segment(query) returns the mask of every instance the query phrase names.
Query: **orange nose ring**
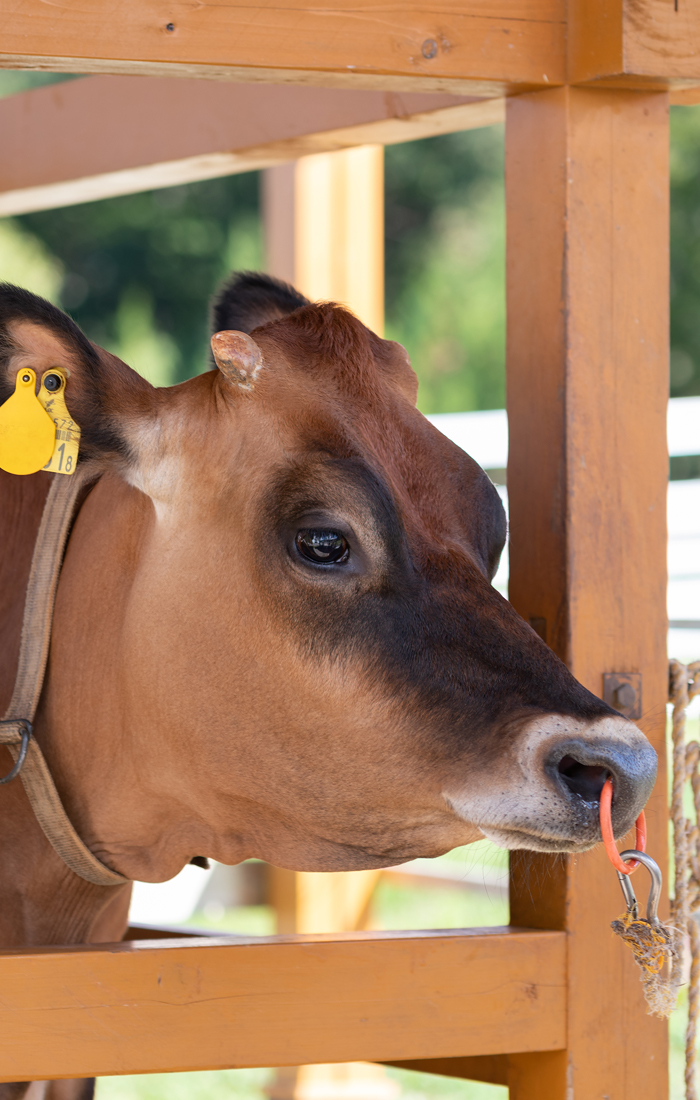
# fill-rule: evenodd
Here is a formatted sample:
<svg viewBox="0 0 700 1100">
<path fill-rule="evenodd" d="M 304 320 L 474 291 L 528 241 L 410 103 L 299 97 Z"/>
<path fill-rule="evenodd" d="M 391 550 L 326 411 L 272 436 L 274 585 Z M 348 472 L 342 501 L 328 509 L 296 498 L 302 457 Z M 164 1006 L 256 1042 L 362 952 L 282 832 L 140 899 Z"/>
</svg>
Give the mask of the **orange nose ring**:
<svg viewBox="0 0 700 1100">
<path fill-rule="evenodd" d="M 600 820 L 602 837 L 606 852 L 610 861 L 618 872 L 625 875 L 629 875 L 639 866 L 639 862 L 635 860 L 626 862 L 621 859 L 615 843 L 611 819 L 611 809 L 613 793 L 612 779 L 608 778 L 605 782 L 600 797 Z M 646 823 L 644 811 L 642 811 L 636 821 L 636 850 L 642 852 L 646 851 Z"/>
</svg>

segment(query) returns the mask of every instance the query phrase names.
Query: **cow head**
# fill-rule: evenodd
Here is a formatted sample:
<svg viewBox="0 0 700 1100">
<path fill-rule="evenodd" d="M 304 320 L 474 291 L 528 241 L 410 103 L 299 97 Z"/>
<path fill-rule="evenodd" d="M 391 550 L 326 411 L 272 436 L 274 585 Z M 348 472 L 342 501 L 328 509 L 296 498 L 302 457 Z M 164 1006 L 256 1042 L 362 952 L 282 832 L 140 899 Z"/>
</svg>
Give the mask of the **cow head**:
<svg viewBox="0 0 700 1100">
<path fill-rule="evenodd" d="M 131 877 L 164 878 L 197 853 L 232 862 L 253 855 L 296 869 L 343 870 L 386 865 L 447 850 L 485 835 L 507 847 L 551 851 L 583 851 L 600 839 L 597 801 L 606 775 L 614 777 L 614 831 L 624 835 L 649 796 L 655 777 L 656 756 L 638 729 L 585 689 L 490 584 L 505 541 L 505 518 L 497 491 L 475 462 L 438 432 L 415 408 L 416 381 L 403 348 L 374 335 L 350 313 L 334 304 L 312 304 L 268 277 L 242 276 L 229 283 L 215 304 L 212 346 L 216 369 L 173 388 L 156 390 L 118 360 L 92 345 L 63 313 L 25 292 L 5 287 L 0 297 L 3 400 L 22 366 L 67 368 L 67 407 L 82 429 L 82 455 L 106 471 L 81 513 L 67 558 L 58 599 L 65 631 L 51 661 L 48 691 L 79 690 L 93 727 L 110 715 L 109 737 L 149 762 L 149 780 L 133 819 L 143 821 L 157 804 L 160 822 L 146 858 L 141 841 L 110 836 L 110 791 L 117 753 L 99 779 L 105 795 L 82 826 L 108 862 Z M 75 663 L 100 662 L 101 710 L 75 682 Z M 44 712 L 61 726 L 58 701 Z M 81 779 L 64 760 L 67 785 Z"/>
</svg>

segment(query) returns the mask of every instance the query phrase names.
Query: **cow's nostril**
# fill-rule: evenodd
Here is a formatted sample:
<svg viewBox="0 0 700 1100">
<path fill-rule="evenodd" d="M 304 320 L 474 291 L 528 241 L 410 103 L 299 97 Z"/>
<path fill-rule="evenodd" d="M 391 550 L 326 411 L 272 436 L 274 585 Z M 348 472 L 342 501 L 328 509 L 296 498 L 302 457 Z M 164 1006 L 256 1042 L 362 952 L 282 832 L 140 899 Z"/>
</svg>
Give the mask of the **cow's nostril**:
<svg viewBox="0 0 700 1100">
<path fill-rule="evenodd" d="M 587 802 L 598 802 L 603 786 L 610 773 L 608 769 L 601 765 L 588 765 L 581 763 L 571 756 L 566 754 L 558 764 L 558 771 L 563 782 L 573 794 L 577 795 Z"/>
</svg>

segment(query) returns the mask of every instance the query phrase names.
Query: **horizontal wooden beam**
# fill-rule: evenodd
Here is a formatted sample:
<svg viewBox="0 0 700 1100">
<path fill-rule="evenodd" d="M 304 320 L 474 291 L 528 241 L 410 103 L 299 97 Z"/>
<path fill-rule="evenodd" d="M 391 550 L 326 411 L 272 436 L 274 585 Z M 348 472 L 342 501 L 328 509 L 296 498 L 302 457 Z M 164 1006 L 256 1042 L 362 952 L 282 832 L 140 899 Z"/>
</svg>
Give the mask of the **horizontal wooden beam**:
<svg viewBox="0 0 700 1100">
<path fill-rule="evenodd" d="M 379 5 L 373 0 L 328 0 L 322 5 L 286 0 L 259 3 L 248 0 L 200 0 L 195 4 L 169 0 L 126 0 L 116 7 L 111 0 L 65 0 L 57 7 L 40 0 L 0 0 L 0 65 L 9 68 L 38 68 L 60 71 L 170 75 L 397 90 L 446 91 L 495 95 L 509 87 L 535 87 L 564 80 L 565 46 L 565 0 L 473 0 L 458 4 L 427 0 L 410 5 Z"/>
<path fill-rule="evenodd" d="M 562 1048 L 565 1041 L 565 933 L 502 929 L 440 932 L 364 933 L 286 937 L 137 941 L 119 944 L 0 952 L 0 1081 L 186 1070 L 357 1061 L 438 1059 Z"/>
<path fill-rule="evenodd" d="M 504 101 L 431 94 L 372 92 L 134 77 L 96 76 L 32 90 L 0 101 L 0 215 L 18 214 L 267 167 L 310 154 L 370 143 L 389 144 L 490 124 L 504 118 Z"/>
<path fill-rule="evenodd" d="M 700 82 L 700 14 L 696 4 L 680 0 L 540 0 L 462 0 L 456 3 L 422 0 L 413 5 L 378 5 L 372 0 L 330 0 L 321 6 L 290 0 L 200 0 L 196 5 L 170 0 L 123 0 L 116 10 L 111 0 L 63 0 L 59 7 L 41 0 L 0 0 L 1 67 L 91 73 L 170 76 L 397 91 L 436 91 L 493 97 L 566 83 L 654 88 L 691 86 Z"/>
</svg>

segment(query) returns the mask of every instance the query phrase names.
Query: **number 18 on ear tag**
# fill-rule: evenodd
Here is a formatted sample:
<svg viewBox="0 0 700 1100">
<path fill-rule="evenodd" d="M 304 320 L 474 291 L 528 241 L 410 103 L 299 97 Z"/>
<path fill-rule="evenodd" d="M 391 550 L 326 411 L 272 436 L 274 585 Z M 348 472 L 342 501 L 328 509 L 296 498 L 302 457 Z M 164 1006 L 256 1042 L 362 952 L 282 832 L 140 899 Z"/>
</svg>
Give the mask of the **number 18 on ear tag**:
<svg viewBox="0 0 700 1100">
<path fill-rule="evenodd" d="M 71 418 L 65 403 L 64 395 L 66 378 L 62 371 L 55 368 L 43 374 L 38 399 L 55 424 L 55 443 L 51 457 L 43 468 L 46 471 L 70 475 L 75 472 L 79 450 L 80 428 Z"/>
</svg>

